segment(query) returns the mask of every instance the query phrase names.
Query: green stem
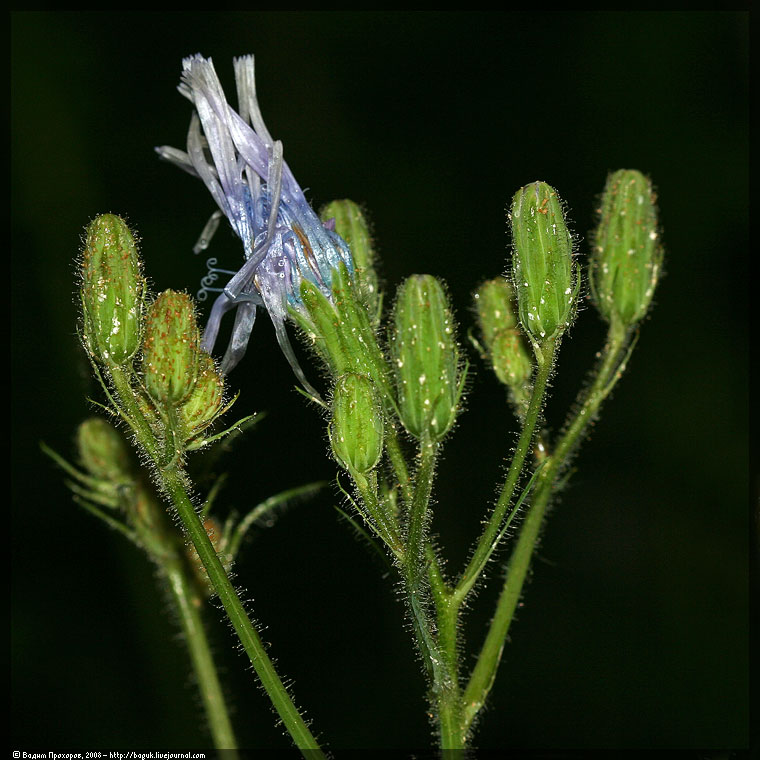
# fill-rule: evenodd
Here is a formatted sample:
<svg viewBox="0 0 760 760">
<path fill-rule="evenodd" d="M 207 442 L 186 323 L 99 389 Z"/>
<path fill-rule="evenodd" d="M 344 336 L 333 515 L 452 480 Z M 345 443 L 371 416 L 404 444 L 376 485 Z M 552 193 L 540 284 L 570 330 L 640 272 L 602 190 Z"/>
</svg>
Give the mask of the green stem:
<svg viewBox="0 0 760 760">
<path fill-rule="evenodd" d="M 407 464 L 402 451 L 395 425 L 393 423 L 387 426 L 385 441 L 385 447 L 395 475 L 401 490 L 402 500 L 407 509 L 410 507 L 413 497 L 413 492 Z"/>
<path fill-rule="evenodd" d="M 370 473 L 366 476 L 357 472 L 349 471 L 367 511 L 365 518 L 387 546 L 391 550 L 397 561 L 402 562 L 404 557 L 404 546 L 398 531 L 398 526 L 394 516 L 390 514 L 386 507 L 378 497 L 377 488 L 377 480 L 374 473 Z"/>
<path fill-rule="evenodd" d="M 571 454 L 578 443 L 581 435 L 587 427 L 595 418 L 602 403 L 609 394 L 624 370 L 627 360 L 627 355 L 623 357 L 623 352 L 628 344 L 629 334 L 621 323 L 613 321 L 610 325 L 602 360 L 593 384 L 587 392 L 578 412 L 574 415 L 556 446 L 552 455 L 560 467 Z"/>
<path fill-rule="evenodd" d="M 450 684 L 439 692 L 438 713 L 441 749 L 463 749 L 466 745 L 466 730 L 463 720 L 461 695 L 459 679 L 458 618 L 459 608 L 453 600 L 450 591 L 441 584 L 434 582 L 431 585 L 436 608 L 438 627 L 438 642 L 441 655 L 445 662 L 450 676 Z M 436 576 L 431 573 L 431 577 L 436 580 Z"/>
<path fill-rule="evenodd" d="M 408 575 L 415 584 L 419 581 L 426 564 L 425 548 L 426 544 L 426 532 L 427 512 L 433 484 L 435 465 L 439 448 L 439 443 L 431 441 L 420 441 L 419 465 L 415 477 L 415 488 L 410 507 L 407 536 L 407 551 L 406 558 Z"/>
<path fill-rule="evenodd" d="M 424 548 L 431 562 L 429 577 L 436 609 L 438 636 L 438 653 L 443 663 L 446 681 L 434 684 L 441 745 L 441 749 L 461 749 L 466 747 L 469 723 L 465 719 L 459 677 L 458 621 L 462 604 L 477 579 L 478 572 L 498 535 L 508 506 L 513 496 L 541 411 L 545 389 L 551 372 L 556 343 L 549 340 L 545 345 L 533 388 L 533 392 L 523 428 L 502 492 L 470 562 L 456 587 L 452 591 L 446 584 L 432 548 L 428 543 Z M 416 541 L 425 532 L 416 528 L 422 522 L 430 495 L 429 489 L 425 494 L 420 488 L 425 485 L 424 475 L 429 467 L 431 480 L 435 456 L 433 450 L 430 463 L 426 459 L 426 448 L 423 444 L 411 514 L 408 544 L 410 560 L 417 555 Z"/>
<path fill-rule="evenodd" d="M 503 488 L 486 527 L 470 560 L 454 592 L 455 602 L 460 606 L 477 581 L 478 569 L 482 567 L 484 558 L 489 552 L 494 541 L 500 532 L 505 513 L 513 497 L 525 459 L 530 447 L 543 404 L 546 387 L 553 365 L 556 348 L 556 340 L 549 340 L 541 347 L 543 351 L 537 353 L 538 366 L 529 406 L 515 452 Z"/>
<path fill-rule="evenodd" d="M 215 748 L 220 749 L 237 749 L 237 744 L 229 718 L 223 694 L 200 614 L 202 600 L 194 584 L 188 576 L 188 569 L 179 556 L 174 555 L 163 560 L 162 564 L 168 581 L 170 590 L 178 612 L 204 706 L 207 714 Z"/>
<path fill-rule="evenodd" d="M 184 527 L 193 543 L 215 590 L 267 694 L 296 745 L 306 757 L 324 757 L 316 740 L 311 733 L 279 677 L 264 647 L 222 565 L 186 491 L 183 477 L 177 469 L 170 467 L 159 472 L 163 485 L 176 508 Z"/>
<path fill-rule="evenodd" d="M 510 624 L 519 600 L 530 562 L 540 530 L 548 501 L 549 489 L 544 489 L 534 500 L 523 523 L 517 544 L 513 550 L 505 580 L 496 608 L 496 612 L 490 624 L 486 638 L 463 696 L 465 725 L 469 727 L 476 714 L 482 707 L 493 684 Z M 547 463 L 544 468 L 543 476 L 551 477 L 552 465 Z"/>
<path fill-rule="evenodd" d="M 186 491 L 185 479 L 177 466 L 177 458 L 173 457 L 171 462 L 167 464 L 153 432 L 138 406 L 129 376 L 122 367 L 110 366 L 109 370 L 121 404 L 141 445 L 155 464 L 163 489 L 169 496 L 209 576 L 211 582 L 266 692 L 297 747 L 305 754 L 308 749 L 311 757 L 324 757 L 317 743 L 281 681 L 265 649 L 221 563 Z"/>
<path fill-rule="evenodd" d="M 459 664 L 455 630 L 453 637 L 445 635 L 450 631 L 439 626 L 437 641 L 431 619 L 424 602 L 423 579 L 428 579 L 439 619 L 448 601 L 447 589 L 435 554 L 427 539 L 428 510 L 434 477 L 435 466 L 440 444 L 423 439 L 420 443 L 419 463 L 415 477 L 415 488 L 411 502 L 407 536 L 407 551 L 404 571 L 407 594 L 412 611 L 415 630 L 423 656 L 430 660 L 429 672 L 433 680 L 431 696 L 438 720 L 440 747 L 445 750 L 465 748 L 464 735 L 462 731 L 461 702 L 458 675 Z"/>
<path fill-rule="evenodd" d="M 433 691 L 440 690 L 449 679 L 447 669 L 438 653 L 438 646 L 433 632 L 434 628 L 428 611 L 423 587 L 424 571 L 426 564 L 426 536 L 425 532 L 428 506 L 432 488 L 438 444 L 431 442 L 420 442 L 420 459 L 415 478 L 415 486 L 409 507 L 402 575 L 415 633 L 426 669 L 433 682 Z"/>
<path fill-rule="evenodd" d="M 596 373 L 596 377 L 551 455 L 547 456 L 535 490 L 534 499 L 523 523 L 517 543 L 510 558 L 504 584 L 487 635 L 463 697 L 465 722 L 468 728 L 484 704 L 494 682 L 508 632 L 518 604 L 558 474 L 575 448 L 581 435 L 597 414 L 600 407 L 624 369 L 626 359 L 620 360 L 629 338 L 627 333 L 620 323 L 611 323 L 602 361 Z"/>
<path fill-rule="evenodd" d="M 142 446 L 154 462 L 159 463 L 161 455 L 157 441 L 135 398 L 135 391 L 132 387 L 129 374 L 121 366 L 109 365 L 108 369 L 120 402 L 135 433 Z"/>
</svg>

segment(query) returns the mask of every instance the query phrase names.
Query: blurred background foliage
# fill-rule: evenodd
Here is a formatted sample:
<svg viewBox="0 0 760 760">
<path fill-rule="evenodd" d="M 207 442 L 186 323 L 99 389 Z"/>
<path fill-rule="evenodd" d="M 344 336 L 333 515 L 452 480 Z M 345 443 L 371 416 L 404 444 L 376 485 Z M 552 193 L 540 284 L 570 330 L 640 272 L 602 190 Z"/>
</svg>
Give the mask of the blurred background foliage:
<svg viewBox="0 0 760 760">
<path fill-rule="evenodd" d="M 579 471 L 553 511 L 478 739 L 481 747 L 739 747 L 748 732 L 747 291 L 748 133 L 746 12 L 582 13 L 36 13 L 11 15 L 13 462 L 13 747 L 204 747 L 208 743 L 177 630 L 143 556 L 72 503 L 59 471 L 38 452 L 40 439 L 70 457 L 75 427 L 90 411 L 84 396 L 99 397 L 76 337 L 75 258 L 84 225 L 98 212 L 118 212 L 137 229 L 153 287 L 196 290 L 206 267 L 191 249 L 214 206 L 202 183 L 157 160 L 154 145 L 183 147 L 192 108 L 176 91 L 182 57 L 197 51 L 212 57 L 232 101 L 232 56 L 254 52 L 261 106 L 270 131 L 284 143 L 286 160 L 316 206 L 342 196 L 364 204 L 372 220 L 389 297 L 402 277 L 420 271 L 447 281 L 474 369 L 464 415 L 444 449 L 434 521 L 452 568 L 460 568 L 516 437 L 501 388 L 469 347 L 472 291 L 480 281 L 506 271 L 506 204 L 519 186 L 538 179 L 552 183 L 564 198 L 585 259 L 596 200 L 609 170 L 635 167 L 652 176 L 659 193 L 667 269 L 629 369 L 577 460 Z M 237 574 L 281 669 L 320 735 L 334 747 L 410 748 L 430 744 L 421 677 L 393 580 L 336 516 L 334 486 L 312 501 L 295 506 L 244 550 Z M 333 477 L 323 420 L 302 401 L 265 315 L 231 384 L 243 390 L 237 413 L 268 412 L 225 461 L 231 479 L 219 503 L 239 511 L 288 486 Z M 224 624 L 213 637 L 234 703 L 236 728 L 245 746 L 288 746 Z M 546 418 L 559 426 L 602 341 L 603 325 L 589 304 L 564 342 Z M 484 586 L 466 625 L 470 646 L 478 642 L 499 583 Z M 208 252 L 233 269 L 241 259 L 239 243 L 225 226 Z"/>
</svg>

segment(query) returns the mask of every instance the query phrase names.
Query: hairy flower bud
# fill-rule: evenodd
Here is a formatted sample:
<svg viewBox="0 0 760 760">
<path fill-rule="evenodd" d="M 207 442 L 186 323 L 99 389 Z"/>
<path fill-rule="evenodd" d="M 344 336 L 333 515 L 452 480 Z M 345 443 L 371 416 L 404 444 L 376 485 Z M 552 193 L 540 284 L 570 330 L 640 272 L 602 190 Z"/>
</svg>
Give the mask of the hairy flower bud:
<svg viewBox="0 0 760 760">
<path fill-rule="evenodd" d="M 124 221 L 118 216 L 106 214 L 97 217 L 88 225 L 81 263 L 81 298 L 83 314 L 82 330 L 85 346 L 93 358 L 103 363 L 122 365 L 129 361 L 138 350 L 140 343 L 145 283 L 134 237 Z"/>
<path fill-rule="evenodd" d="M 161 293 L 149 308 L 146 320 L 143 353 L 143 370 L 146 389 L 153 400 L 159 404 L 178 405 L 186 399 L 194 388 L 198 377 L 200 356 L 200 338 L 193 302 L 189 295 L 168 290 Z"/>
<path fill-rule="evenodd" d="M 392 406 L 393 386 L 384 356 L 378 345 L 375 330 L 366 306 L 359 295 L 346 266 L 341 263 L 332 273 L 332 285 L 330 299 L 326 298 L 318 287 L 307 281 L 301 283 L 300 293 L 303 306 L 302 310 L 291 309 L 291 315 L 304 331 L 334 377 L 349 373 L 365 374 L 371 377 L 386 404 Z"/>
<path fill-rule="evenodd" d="M 533 370 L 533 361 L 523 335 L 518 328 L 518 322 L 514 292 L 510 283 L 503 276 L 484 282 L 475 294 L 477 312 L 483 343 L 495 373 L 500 381 L 515 391 L 520 391 L 530 378 Z"/>
<path fill-rule="evenodd" d="M 340 377 L 336 383 L 332 400 L 332 417 L 329 428 L 329 436 L 333 452 L 336 458 L 343 467 L 352 472 L 364 475 L 376 466 L 382 454 L 384 430 L 383 416 L 380 399 L 372 381 L 366 376 L 352 373 Z"/>
<path fill-rule="evenodd" d="M 602 198 L 599 224 L 594 235 L 594 243 L 589 275 L 594 302 L 606 321 L 620 320 L 626 326 L 633 325 L 644 316 L 650 304 L 660 272 L 663 254 L 658 235 L 655 198 L 650 181 L 637 170 L 619 170 L 609 175 Z"/>
<path fill-rule="evenodd" d="M 533 371 L 533 361 L 521 332 L 516 329 L 505 329 L 496 333 L 490 345 L 490 355 L 493 368 L 500 382 L 516 390 L 521 390 L 530 379 Z"/>
<path fill-rule="evenodd" d="M 555 190 L 544 182 L 536 182 L 522 188 L 514 196 L 510 213 L 513 242 L 513 256 L 512 277 L 517 296 L 521 324 L 534 343 L 540 344 L 561 334 L 574 317 L 578 287 L 576 267 L 573 261 L 573 241 L 564 219 L 562 204 Z"/>
<path fill-rule="evenodd" d="M 375 323 L 380 320 L 381 298 L 378 286 L 378 278 L 375 269 L 375 256 L 368 224 L 362 210 L 355 202 L 346 199 L 333 201 L 324 207 L 321 212 L 321 219 L 326 224 L 333 220 L 335 231 L 349 246 L 355 269 L 355 281 L 360 291 L 360 295 Z"/>
<path fill-rule="evenodd" d="M 497 277 L 484 283 L 479 287 L 474 296 L 477 311 L 477 315 L 483 339 L 487 346 L 491 343 L 495 335 L 502 330 L 515 328 L 518 324 L 515 299 L 513 289 L 508 280 L 502 277 Z"/>
<path fill-rule="evenodd" d="M 120 432 L 103 418 L 95 417 L 86 420 L 80 425 L 77 431 L 77 447 L 82 464 L 89 474 L 98 479 L 113 484 L 133 480 L 130 454 L 127 444 Z"/>
<path fill-rule="evenodd" d="M 331 301 L 311 282 L 303 280 L 300 287 L 300 294 L 305 314 L 301 315 L 293 309 L 292 315 L 309 337 L 316 351 L 329 367 L 332 374 L 338 376 L 355 368 L 356 348 L 351 345 L 350 334 L 341 329 L 340 319 Z"/>
<path fill-rule="evenodd" d="M 182 407 L 182 418 L 189 433 L 191 434 L 202 429 L 212 422 L 221 409 L 224 403 L 224 378 L 218 371 L 212 357 L 201 350 L 199 358 L 199 370 L 195 386 Z"/>
<path fill-rule="evenodd" d="M 453 320 L 446 295 L 440 282 L 431 275 L 416 275 L 409 278 L 400 286 L 395 307 L 390 346 L 396 374 L 399 412 L 404 426 L 414 436 L 439 441 L 451 427 L 455 419 L 459 394 L 459 373 L 458 354 Z"/>
</svg>

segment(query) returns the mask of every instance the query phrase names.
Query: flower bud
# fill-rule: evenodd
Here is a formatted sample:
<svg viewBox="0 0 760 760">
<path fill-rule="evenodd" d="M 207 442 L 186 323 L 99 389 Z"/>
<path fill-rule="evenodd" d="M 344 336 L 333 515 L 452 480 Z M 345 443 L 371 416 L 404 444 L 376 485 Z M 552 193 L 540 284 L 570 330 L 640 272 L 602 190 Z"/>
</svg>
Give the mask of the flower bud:
<svg viewBox="0 0 760 760">
<path fill-rule="evenodd" d="M 122 365 L 129 361 L 138 350 L 140 343 L 145 283 L 134 237 L 123 220 L 113 214 L 105 214 L 94 219 L 87 228 L 85 244 L 81 261 L 81 297 L 83 313 L 83 336 L 86 347 L 92 357 L 101 362 Z"/>
<path fill-rule="evenodd" d="M 520 391 L 530 379 L 533 371 L 533 361 L 521 332 L 516 329 L 507 329 L 496 332 L 489 347 L 492 365 L 498 380 L 516 391 Z"/>
<path fill-rule="evenodd" d="M 524 329 L 536 344 L 556 337 L 562 333 L 574 317 L 578 287 L 576 269 L 573 260 L 573 241 L 564 219 L 562 205 L 554 189 L 542 182 L 536 182 L 522 188 L 514 195 L 510 215 L 513 243 L 513 260 L 512 277 L 518 300 L 520 321 Z"/>
<path fill-rule="evenodd" d="M 221 409 L 224 403 L 224 378 L 218 371 L 211 356 L 202 350 L 199 359 L 199 370 L 195 386 L 182 408 L 182 417 L 189 434 L 202 429 L 212 422 Z"/>
<path fill-rule="evenodd" d="M 337 379 L 332 400 L 332 418 L 329 428 L 329 436 L 334 455 L 342 466 L 353 473 L 366 474 L 376 466 L 380 459 L 383 448 L 384 426 L 380 400 L 373 383 L 367 376 L 358 374 L 347 374 Z"/>
<path fill-rule="evenodd" d="M 518 323 L 515 299 L 513 289 L 508 280 L 501 276 L 485 282 L 479 287 L 474 296 L 477 310 L 477 314 L 484 342 L 488 348 L 496 334 L 502 330 L 515 328 Z"/>
<path fill-rule="evenodd" d="M 145 386 L 152 399 L 159 404 L 178 405 L 186 399 L 194 388 L 198 377 L 200 356 L 200 336 L 192 300 L 189 295 L 168 290 L 161 293 L 149 308 L 146 319 L 143 352 L 143 369 Z"/>
<path fill-rule="evenodd" d="M 655 197 L 649 180 L 640 172 L 633 170 L 620 170 L 609 175 L 602 198 L 599 224 L 594 236 L 594 244 L 589 273 L 594 302 L 606 321 L 620 320 L 624 326 L 632 326 L 644 316 L 650 304 L 660 272 L 663 254 L 659 241 Z"/>
<path fill-rule="evenodd" d="M 355 281 L 359 288 L 361 297 L 375 322 L 379 321 L 381 301 L 377 274 L 374 267 L 375 256 L 368 224 L 360 207 L 351 200 L 335 200 L 321 210 L 321 217 L 324 222 L 334 220 L 335 231 L 349 245 L 355 268 Z"/>
<path fill-rule="evenodd" d="M 476 307 L 484 346 L 498 379 L 519 395 L 531 376 L 533 368 L 533 361 L 523 335 L 518 328 L 518 321 L 513 288 L 505 278 L 501 277 L 484 282 L 475 294 Z"/>
<path fill-rule="evenodd" d="M 290 314 L 306 333 L 316 350 L 326 363 L 332 375 L 338 377 L 347 373 L 365 374 L 371 377 L 377 389 L 388 405 L 392 406 L 393 388 L 385 358 L 377 343 L 376 333 L 366 306 L 357 294 L 356 289 L 346 266 L 341 263 L 332 273 L 332 283 L 331 296 L 329 300 L 313 282 L 301 281 L 300 292 L 303 309 L 299 311 L 292 309 Z"/>
<path fill-rule="evenodd" d="M 77 445 L 80 459 L 87 472 L 95 478 L 113 484 L 121 483 L 133 480 L 130 451 L 121 433 L 117 430 L 103 418 L 96 417 L 85 420 L 77 429 Z"/>
<path fill-rule="evenodd" d="M 429 275 L 416 275 L 409 278 L 400 286 L 395 307 L 390 349 L 395 367 L 400 418 L 407 430 L 416 437 L 439 441 L 454 423 L 459 393 L 459 377 L 458 354 L 453 320 L 446 295 L 440 281 Z"/>
<path fill-rule="evenodd" d="M 351 346 L 346 344 L 346 331 L 340 329 L 340 319 L 333 305 L 316 285 L 305 279 L 300 284 L 300 295 L 304 308 L 305 316 L 293 310 L 291 314 L 308 335 L 316 351 L 325 362 L 333 375 L 338 376 L 354 368 L 354 352 Z"/>
</svg>

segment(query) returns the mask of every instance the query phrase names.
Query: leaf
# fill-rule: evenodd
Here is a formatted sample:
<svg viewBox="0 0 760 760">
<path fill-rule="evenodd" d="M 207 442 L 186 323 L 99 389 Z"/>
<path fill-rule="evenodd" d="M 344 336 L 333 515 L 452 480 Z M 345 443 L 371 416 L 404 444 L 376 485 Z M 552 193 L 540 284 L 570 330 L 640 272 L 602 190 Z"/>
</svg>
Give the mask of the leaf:
<svg viewBox="0 0 760 760">
<path fill-rule="evenodd" d="M 230 534 L 227 551 L 234 558 L 239 550 L 242 540 L 249 529 L 257 523 L 261 524 L 268 516 L 271 520 L 273 511 L 285 506 L 290 502 L 304 498 L 315 493 L 327 484 L 323 481 L 311 483 L 281 492 L 265 500 L 251 509 Z"/>
</svg>

